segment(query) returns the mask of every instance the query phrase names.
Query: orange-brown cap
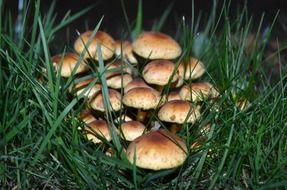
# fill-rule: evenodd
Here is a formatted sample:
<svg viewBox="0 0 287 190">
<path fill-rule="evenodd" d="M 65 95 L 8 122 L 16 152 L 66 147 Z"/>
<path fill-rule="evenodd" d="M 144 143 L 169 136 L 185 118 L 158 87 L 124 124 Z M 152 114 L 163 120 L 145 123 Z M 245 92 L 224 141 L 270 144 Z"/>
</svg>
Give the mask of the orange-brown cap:
<svg viewBox="0 0 287 190">
<path fill-rule="evenodd" d="M 187 157 L 187 148 L 185 143 L 182 139 L 175 135 L 165 130 L 161 129 L 156 131 L 152 131 L 137 138 L 128 146 L 126 154 L 129 161 L 139 167 L 147 169 L 155 170 L 168 169 L 177 167 L 183 164 Z"/>
<path fill-rule="evenodd" d="M 123 124 L 119 127 L 119 131 L 123 134 L 121 134 L 122 138 L 128 141 L 132 141 L 140 136 L 144 133 L 145 129 L 145 127 L 141 122 L 137 121 L 127 121 L 129 122 L 121 123 Z"/>
<path fill-rule="evenodd" d="M 90 98 L 94 96 L 94 94 L 101 90 L 102 85 L 100 84 L 96 84 L 90 88 L 88 89 L 87 90 L 85 89 L 89 87 L 87 86 L 96 79 L 86 79 L 88 80 L 83 80 L 71 86 L 71 88 L 69 88 L 69 92 L 73 94 L 76 94 L 78 96 L 85 90 L 84 96 L 88 98 Z"/>
<path fill-rule="evenodd" d="M 135 79 L 134 79 L 130 82 L 124 87 L 124 93 L 126 93 L 130 90 L 134 88 L 142 87 L 151 88 L 151 87 L 146 84 L 141 78 L 137 78 Z"/>
<path fill-rule="evenodd" d="M 151 59 L 174 59 L 178 57 L 181 54 L 182 50 L 178 43 L 171 37 L 165 34 L 158 32 L 151 31 L 149 32 L 144 32 L 140 34 L 136 40 L 132 43 L 133 51 L 140 56 L 144 58 Z"/>
<path fill-rule="evenodd" d="M 156 108 L 156 107 L 159 103 L 160 99 L 160 95 L 159 92 L 151 88 L 139 87 L 138 88 L 134 88 L 128 91 L 123 97 L 123 103 L 127 106 L 140 109 L 146 110 Z"/>
<path fill-rule="evenodd" d="M 138 62 L 136 58 L 132 52 L 132 46 L 130 42 L 128 41 L 123 41 L 117 40 L 115 43 L 115 54 L 120 57 L 122 56 L 124 57 L 122 57 L 124 61 L 134 64 L 137 64 Z"/>
<path fill-rule="evenodd" d="M 154 84 L 163 86 L 164 85 L 168 84 L 168 83 L 171 77 L 171 82 L 175 82 L 178 78 L 178 76 L 177 72 L 173 71 L 175 70 L 175 64 L 167 60 L 156 60 L 149 62 L 144 68 L 142 74 L 145 81 L 150 84 Z"/>
<path fill-rule="evenodd" d="M 190 101 L 195 102 L 202 101 L 205 99 L 210 98 L 214 98 L 218 96 L 219 94 L 218 90 L 212 85 L 210 83 L 206 82 L 200 82 L 196 83 L 191 83 L 191 85 L 185 85 L 181 88 L 180 93 L 180 95 L 181 99 Z"/>
<path fill-rule="evenodd" d="M 88 124 L 96 120 L 97 120 L 92 113 L 92 110 L 88 109 L 84 109 L 86 110 L 82 110 L 80 113 L 79 117 L 84 123 Z"/>
<path fill-rule="evenodd" d="M 56 71 L 59 71 L 61 66 L 61 71 L 60 75 L 63 77 L 69 77 L 71 76 L 74 69 L 76 69 L 74 73 L 76 74 L 81 73 L 82 73 L 88 70 L 88 68 L 87 64 L 83 61 L 81 61 L 79 56 L 77 54 L 71 53 L 66 53 L 64 56 L 60 55 L 56 55 L 52 57 L 52 59 L 53 65 Z M 76 68 L 77 65 L 77 70 Z"/>
<path fill-rule="evenodd" d="M 107 123 L 105 120 L 97 120 L 88 124 L 88 127 L 85 128 L 85 132 L 88 140 L 90 140 L 95 143 L 101 143 L 102 141 L 98 138 L 96 137 L 99 136 L 104 138 L 108 141 L 111 141 L 111 137 L 108 124 Z"/>
<path fill-rule="evenodd" d="M 191 104 L 190 102 L 181 100 L 171 100 L 173 101 L 166 102 L 160 109 L 158 113 L 158 116 L 160 120 L 167 122 L 176 123 L 181 124 L 185 122 L 188 123 L 193 123 L 200 118 L 200 114 L 201 115 L 198 109 Z"/>
<path fill-rule="evenodd" d="M 120 110 L 121 106 L 121 95 L 118 91 L 111 89 L 109 89 L 108 92 L 109 98 L 108 96 L 111 106 L 111 108 L 115 111 L 116 111 Z M 104 98 L 102 92 L 103 91 L 98 91 L 93 97 L 90 102 L 90 106 L 95 110 L 101 111 L 103 112 L 105 111 L 104 104 Z"/>
<path fill-rule="evenodd" d="M 91 42 L 88 47 L 87 47 L 89 39 L 90 39 L 92 35 L 92 31 L 87 31 L 83 33 L 76 39 L 76 40 L 74 44 L 74 49 L 75 49 L 77 53 L 81 54 L 84 50 L 89 50 L 84 55 L 85 58 L 89 58 L 89 53 L 93 59 L 99 60 L 98 59 L 97 42 L 101 47 L 103 60 L 107 60 L 113 57 L 115 49 L 115 42 L 113 38 L 107 33 L 102 31 L 97 31 L 97 32 L 94 37 L 90 40 Z"/>
<path fill-rule="evenodd" d="M 170 91 L 167 97 L 167 101 L 177 100 L 181 100 L 179 93 L 179 90 L 172 90 L 174 91 Z"/>
<path fill-rule="evenodd" d="M 181 62 L 178 68 L 179 75 L 184 79 L 187 80 L 192 79 L 196 79 L 200 77 L 204 74 L 205 70 L 205 68 L 202 62 L 195 58 L 191 57 L 187 62 Z"/>
</svg>

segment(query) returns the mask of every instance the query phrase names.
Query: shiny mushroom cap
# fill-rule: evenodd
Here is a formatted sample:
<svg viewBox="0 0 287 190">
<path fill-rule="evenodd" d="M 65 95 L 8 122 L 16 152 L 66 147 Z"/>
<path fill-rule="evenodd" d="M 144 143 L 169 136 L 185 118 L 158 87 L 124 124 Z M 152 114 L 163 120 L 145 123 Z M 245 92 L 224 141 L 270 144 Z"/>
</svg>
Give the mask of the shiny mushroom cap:
<svg viewBox="0 0 287 190">
<path fill-rule="evenodd" d="M 191 85 L 185 85 L 181 88 L 180 93 L 180 95 L 181 99 L 190 101 L 195 102 L 202 101 L 208 98 L 216 98 L 219 94 L 219 93 L 215 87 L 211 84 L 207 82 L 199 82 L 195 83 L 191 83 Z"/>
<path fill-rule="evenodd" d="M 161 98 L 159 92 L 151 88 L 140 87 L 138 88 L 134 88 L 128 91 L 123 97 L 123 102 L 126 106 L 145 110 L 152 109 L 156 108 L 159 103 Z"/>
<path fill-rule="evenodd" d="M 115 111 L 116 111 L 120 110 L 121 106 L 121 95 L 118 91 L 111 89 L 109 89 L 108 92 L 109 98 L 108 96 L 111 106 L 111 108 Z M 105 111 L 104 102 L 104 98 L 102 92 L 103 91 L 98 91 L 93 97 L 90 102 L 90 106 L 95 110 L 97 110 L 103 112 Z"/>
<path fill-rule="evenodd" d="M 185 143 L 182 139 L 175 135 L 165 130 L 161 129 L 156 131 L 152 131 L 137 138 L 128 146 L 126 154 L 129 161 L 139 167 L 142 168 L 154 170 L 168 169 L 177 167 L 183 164 L 187 157 L 187 148 Z"/>
<path fill-rule="evenodd" d="M 205 68 L 202 62 L 195 58 L 191 57 L 187 62 L 181 62 L 178 68 L 179 75 L 184 79 L 187 80 L 192 79 L 196 79 L 200 77 L 204 74 L 205 70 Z"/>
<path fill-rule="evenodd" d="M 85 132 L 88 140 L 90 140 L 95 143 L 100 143 L 102 142 L 98 137 L 97 139 L 97 135 L 102 137 L 106 139 L 107 141 L 111 141 L 111 137 L 108 124 L 107 123 L 105 120 L 97 120 L 88 124 L 88 127 L 85 128 Z"/>
<path fill-rule="evenodd" d="M 123 134 L 121 134 L 122 138 L 128 141 L 132 141 L 142 135 L 143 135 L 144 131 L 145 131 L 145 127 L 141 122 L 137 121 L 127 121 L 129 122 L 121 123 L 123 124 L 119 127 L 119 131 Z"/>
<path fill-rule="evenodd" d="M 83 51 L 87 49 L 87 51 L 84 55 L 85 58 L 89 58 L 90 54 L 93 59 L 99 60 L 98 59 L 97 43 L 98 44 L 102 47 L 101 48 L 103 60 L 107 60 L 113 57 L 115 49 L 115 42 L 113 38 L 107 33 L 102 31 L 97 31 L 97 32 L 93 38 L 92 37 L 91 42 L 88 47 L 88 44 L 89 40 L 92 36 L 93 31 L 87 31 L 83 33 L 76 39 L 76 40 L 74 44 L 74 49 L 75 49 L 77 53 L 81 54 Z"/>
<path fill-rule="evenodd" d="M 167 60 L 156 60 L 149 62 L 144 68 L 142 74 L 145 81 L 150 84 L 160 85 L 162 86 L 167 84 L 169 83 L 171 77 L 171 82 L 176 82 L 174 81 L 178 80 L 178 76 L 177 72 L 173 71 L 175 70 L 175 64 Z"/>
<path fill-rule="evenodd" d="M 200 114 L 199 110 L 190 103 L 191 102 L 180 100 L 171 100 L 173 101 L 166 102 L 160 109 L 158 113 L 158 116 L 160 120 L 167 122 L 176 123 L 181 124 L 185 122 L 188 123 L 193 123 L 200 118 Z"/>
<path fill-rule="evenodd" d="M 55 70 L 59 72 L 61 68 L 61 73 L 59 74 L 63 77 L 69 77 L 71 76 L 73 71 L 75 70 L 74 74 L 82 73 L 88 70 L 88 67 L 86 63 L 80 60 L 80 58 L 77 54 L 71 53 L 66 53 L 64 56 L 60 55 L 56 55 L 52 57 L 52 62 L 55 69 Z M 77 70 L 76 68 L 77 65 Z"/>
<path fill-rule="evenodd" d="M 145 32 L 141 33 L 138 37 L 132 44 L 133 51 L 140 56 L 147 59 L 174 59 L 181 55 L 182 50 L 178 43 L 171 37 L 165 34 L 158 32 L 151 31 L 149 32 Z"/>
<path fill-rule="evenodd" d="M 172 90 L 174 91 L 170 91 L 167 97 L 167 101 L 177 100 L 181 100 L 181 98 L 179 94 L 179 90 Z"/>
</svg>

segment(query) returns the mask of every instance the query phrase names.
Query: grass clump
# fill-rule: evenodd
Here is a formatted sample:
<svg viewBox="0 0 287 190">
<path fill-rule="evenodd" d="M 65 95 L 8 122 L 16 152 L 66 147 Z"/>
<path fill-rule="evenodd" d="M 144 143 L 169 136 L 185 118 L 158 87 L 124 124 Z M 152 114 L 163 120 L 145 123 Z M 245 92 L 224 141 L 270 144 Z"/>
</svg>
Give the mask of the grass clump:
<svg viewBox="0 0 287 190">
<path fill-rule="evenodd" d="M 200 139 L 200 128 L 210 122 L 212 124 L 204 142 L 197 148 L 192 149 L 184 165 L 179 168 L 160 171 L 153 171 L 140 169 L 130 164 L 126 159 L 117 134 L 112 132 L 112 143 L 107 142 L 98 146 L 88 142 L 77 128 L 85 126 L 77 117 L 84 102 L 76 98 L 71 98 L 68 94 L 68 84 L 53 71 L 49 46 L 57 32 L 89 10 L 88 8 L 73 15 L 67 14 L 59 24 L 55 22 L 54 3 L 44 15 L 40 10 L 40 1 L 26 3 L 23 12 L 23 24 L 20 31 L 15 32 L 15 28 L 10 11 L 5 9 L 5 1 L 0 0 L 0 138 L 0 186 L 8 189 L 15 188 L 96 189 L 136 189 L 176 189 L 251 188 L 257 189 L 284 188 L 287 184 L 287 133 L 286 68 L 281 67 L 279 80 L 270 82 L 268 75 L 261 64 L 264 60 L 264 51 L 271 34 L 271 29 L 264 33 L 262 26 L 263 19 L 257 24 L 248 16 L 245 8 L 233 22 L 229 18 L 229 5 L 225 4 L 218 9 L 215 5 L 211 15 L 207 20 L 185 21 L 184 26 L 178 33 L 185 32 L 184 38 L 178 37 L 178 41 L 188 48 L 186 53 L 201 58 L 208 69 L 203 79 L 212 81 L 220 89 L 220 96 L 214 104 L 206 101 L 201 120 L 188 130 L 181 130 L 180 135 L 185 136 L 190 144 Z M 107 97 L 107 87 L 104 75 L 104 63 L 99 57 L 98 79 L 103 82 L 104 97 Z M 258 28 L 251 51 L 247 51 L 246 44 L 252 28 Z M 132 39 L 142 31 L 142 14 L 140 10 Z M 237 101 L 242 98 L 247 99 L 250 104 L 244 110 L 237 107 Z M 102 151 L 109 144 L 116 152 L 114 157 L 107 156 Z M 153 28 L 160 30 L 168 14 L 169 9 Z M 106 111 L 108 122 L 113 126 L 112 111 Z M 203 32 L 198 29 L 197 25 L 207 23 Z M 216 112 L 208 111 L 217 105 Z M 108 99 L 105 99 L 105 106 L 109 106 Z M 100 22 L 94 32 L 100 27 Z M 139 3 L 139 10 L 143 9 Z M 273 56 L 280 56 L 280 52 Z M 72 76 L 67 83 L 72 81 Z"/>
</svg>

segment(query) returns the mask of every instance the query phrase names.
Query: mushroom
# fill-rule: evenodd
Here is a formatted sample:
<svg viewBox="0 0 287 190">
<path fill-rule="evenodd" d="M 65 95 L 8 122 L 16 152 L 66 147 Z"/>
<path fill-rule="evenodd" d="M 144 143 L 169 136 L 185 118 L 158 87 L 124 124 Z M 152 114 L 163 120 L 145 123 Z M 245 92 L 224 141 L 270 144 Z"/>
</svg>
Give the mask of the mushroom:
<svg viewBox="0 0 287 190">
<path fill-rule="evenodd" d="M 105 74 L 106 76 L 108 88 L 109 87 L 116 89 L 124 88 L 128 83 L 132 81 L 132 75 L 131 77 L 132 72 L 128 65 L 121 61 L 122 60 L 117 60 L 117 61 L 110 63 L 106 66 L 107 70 Z"/>
<path fill-rule="evenodd" d="M 182 50 L 178 43 L 171 37 L 165 34 L 158 32 L 151 31 L 149 32 L 145 32 L 141 33 L 138 37 L 132 44 L 133 51 L 138 55 L 146 59 L 152 59 L 150 60 L 159 59 L 174 59 L 181 55 Z"/>
<path fill-rule="evenodd" d="M 98 120 L 93 116 L 92 111 L 93 110 L 87 109 L 83 110 L 82 110 L 79 115 L 79 117 L 84 123 L 88 124 L 92 122 Z"/>
<path fill-rule="evenodd" d="M 126 62 L 128 62 L 132 64 L 137 64 L 138 62 L 134 55 L 133 56 L 132 50 L 132 46 L 130 42 L 128 41 L 123 41 L 117 40 L 115 43 L 115 54 L 120 57 L 123 56 L 122 59 Z"/>
<path fill-rule="evenodd" d="M 115 111 L 119 111 L 121 107 L 121 94 L 117 91 L 112 89 L 108 89 L 108 93 L 109 97 L 108 96 L 111 106 L 111 108 Z M 93 97 L 89 103 L 91 107 L 95 110 L 97 110 L 103 112 L 105 111 L 104 102 L 102 91 L 98 91 Z"/>
<path fill-rule="evenodd" d="M 189 85 L 184 85 L 181 89 L 179 94 L 180 94 L 181 99 L 190 101 L 195 102 L 203 101 L 204 100 L 208 98 L 215 98 L 220 95 L 219 94 L 218 90 L 211 84 L 207 82 L 200 82 L 196 83 L 192 83 Z"/>
<path fill-rule="evenodd" d="M 198 109 L 199 108 L 194 107 L 190 102 L 182 100 L 171 100 L 173 101 L 166 102 L 160 109 L 158 113 L 158 118 L 162 121 L 173 123 L 170 129 L 172 133 L 177 133 L 180 129 L 180 125 L 178 124 L 189 123 L 193 123 L 200 118 L 200 113 Z"/>
<path fill-rule="evenodd" d="M 71 76 L 73 71 L 74 71 L 74 74 L 77 74 L 85 72 L 88 70 L 88 66 L 87 65 L 84 61 L 80 60 L 80 58 L 77 54 L 71 53 L 66 53 L 64 56 L 59 54 L 52 57 L 52 62 L 55 69 L 55 70 L 59 72 L 61 68 L 61 73 L 59 74 L 63 77 L 69 77 Z M 77 65 L 77 69 L 76 67 Z"/>
<path fill-rule="evenodd" d="M 86 90 L 86 89 L 92 81 L 96 79 L 86 79 L 88 80 L 83 80 L 77 83 L 72 85 L 69 89 L 69 92 L 78 96 L 85 90 L 84 97 L 87 97 L 89 99 L 94 96 L 95 93 L 101 90 L 102 86 L 101 84 L 96 84 L 90 88 Z"/>
<path fill-rule="evenodd" d="M 181 98 L 179 94 L 179 90 L 173 90 L 171 91 L 170 91 L 167 97 L 167 101 L 177 100 L 181 100 Z"/>
<path fill-rule="evenodd" d="M 137 78 L 135 79 L 134 79 L 130 82 L 124 87 L 124 93 L 126 93 L 130 90 L 134 88 L 143 87 L 148 88 L 152 88 L 146 84 L 141 78 Z"/>
<path fill-rule="evenodd" d="M 156 108 L 159 103 L 161 98 L 159 92 L 154 89 L 150 88 L 142 87 L 137 87 L 139 88 L 134 88 L 128 91 L 123 97 L 123 102 L 126 106 L 131 107 L 138 109 L 137 116 L 137 120 L 141 122 L 143 122 L 146 116 L 146 112 L 142 110 L 147 110 Z"/>
<path fill-rule="evenodd" d="M 153 84 L 156 85 L 158 91 L 161 92 L 162 92 L 164 86 L 168 84 L 169 84 L 169 82 L 173 83 L 177 81 L 178 79 L 178 75 L 176 71 L 175 73 L 175 64 L 167 60 L 156 60 L 149 62 L 144 68 L 142 72 L 143 77 L 145 81 L 149 84 Z"/>
<path fill-rule="evenodd" d="M 141 122 L 137 121 L 127 121 L 129 122 L 125 122 L 120 125 L 119 129 L 122 138 L 128 141 L 132 141 L 142 135 L 145 131 L 145 127 Z"/>
<path fill-rule="evenodd" d="M 191 57 L 188 61 L 184 61 L 179 64 L 178 70 L 179 76 L 185 80 L 192 80 L 196 79 L 200 77 L 204 74 L 205 70 L 205 68 L 202 62 L 197 59 L 193 57 Z"/>
<path fill-rule="evenodd" d="M 97 144 L 97 143 L 101 143 L 103 141 L 97 137 L 101 137 L 105 139 L 107 141 L 111 141 L 111 137 L 108 124 L 107 123 L 105 120 L 96 120 L 88 124 L 88 127 L 85 128 L 85 131 L 87 139 L 92 141 L 93 142 Z"/>
<path fill-rule="evenodd" d="M 126 155 L 128 160 L 133 164 L 141 168 L 155 170 L 168 169 L 177 167 L 183 164 L 187 157 L 187 147 L 184 141 L 180 137 L 162 129 L 156 131 L 152 131 L 139 137 L 132 142 L 130 144 L 127 149 Z"/>
<path fill-rule="evenodd" d="M 97 31 L 94 37 L 90 40 L 91 44 L 88 44 L 89 40 L 92 36 L 93 31 L 87 31 L 83 33 L 76 39 L 76 40 L 74 44 L 74 48 L 78 54 L 80 54 L 86 49 L 87 52 L 84 53 L 84 58 L 90 58 L 90 57 L 96 60 L 98 60 L 98 56 L 97 45 L 98 43 L 101 47 L 102 55 L 103 60 L 107 60 L 113 57 L 115 49 L 115 42 L 113 38 L 107 33 L 102 31 Z"/>
</svg>

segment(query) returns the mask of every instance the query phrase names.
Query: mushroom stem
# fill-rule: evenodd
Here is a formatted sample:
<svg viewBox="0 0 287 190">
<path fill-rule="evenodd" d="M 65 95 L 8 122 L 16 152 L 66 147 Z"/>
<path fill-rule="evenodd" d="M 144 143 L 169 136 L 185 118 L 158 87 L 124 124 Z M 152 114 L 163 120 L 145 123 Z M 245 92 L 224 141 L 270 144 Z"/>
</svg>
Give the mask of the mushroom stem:
<svg viewBox="0 0 287 190">
<path fill-rule="evenodd" d="M 171 124 L 171 125 L 170 129 L 171 133 L 175 134 L 179 132 L 181 128 L 181 125 L 176 123 L 175 123 Z"/>
<path fill-rule="evenodd" d="M 138 109 L 137 116 L 137 121 L 142 122 L 144 123 L 145 117 L 146 119 L 147 112 L 141 109 Z"/>
</svg>

